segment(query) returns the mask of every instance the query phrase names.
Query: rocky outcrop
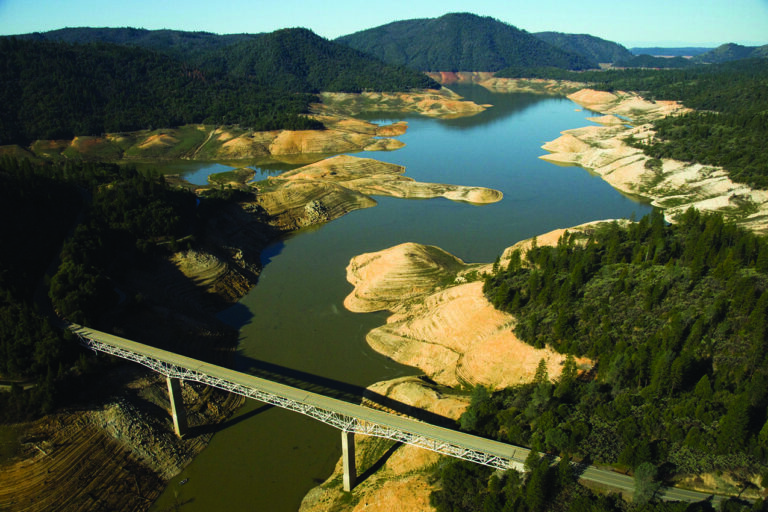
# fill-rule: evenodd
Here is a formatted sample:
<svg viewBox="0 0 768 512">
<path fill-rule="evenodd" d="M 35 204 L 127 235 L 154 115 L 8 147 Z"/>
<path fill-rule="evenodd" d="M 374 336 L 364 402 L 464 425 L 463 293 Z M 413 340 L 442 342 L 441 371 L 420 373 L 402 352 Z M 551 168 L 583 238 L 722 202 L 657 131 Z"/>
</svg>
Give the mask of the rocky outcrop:
<svg viewBox="0 0 768 512">
<path fill-rule="evenodd" d="M 267 222 L 276 228 L 285 231 L 294 230 L 332 220 L 355 210 L 375 206 L 376 202 L 368 196 L 331 182 L 326 182 L 291 180 L 274 180 L 278 183 L 270 190 L 261 190 L 257 197 L 256 204 L 268 214 Z"/>
<path fill-rule="evenodd" d="M 497 202 L 502 199 L 502 193 L 489 188 L 418 182 L 402 175 L 405 171 L 405 167 L 376 160 L 344 155 L 340 155 L 284 173 L 271 180 L 276 183 L 283 180 L 294 181 L 308 181 L 331 182 L 366 195 L 379 195 L 403 198 L 427 198 L 444 197 L 451 200 L 483 204 Z"/>
</svg>

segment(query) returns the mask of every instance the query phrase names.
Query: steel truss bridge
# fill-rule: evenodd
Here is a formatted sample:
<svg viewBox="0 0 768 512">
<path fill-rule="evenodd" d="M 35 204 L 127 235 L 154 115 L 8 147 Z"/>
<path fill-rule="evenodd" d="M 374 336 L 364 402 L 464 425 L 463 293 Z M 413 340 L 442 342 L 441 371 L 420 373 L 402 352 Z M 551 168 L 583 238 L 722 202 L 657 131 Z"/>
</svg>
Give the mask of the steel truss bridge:
<svg viewBox="0 0 768 512">
<path fill-rule="evenodd" d="M 442 454 L 502 470 L 513 469 L 524 471 L 524 462 L 530 453 L 529 449 L 482 438 L 409 418 L 336 399 L 183 356 L 119 337 L 77 325 L 72 324 L 68 327 L 77 335 L 83 345 L 94 350 L 139 363 L 167 377 L 176 432 L 181 435 L 176 416 L 178 408 L 183 408 L 178 391 L 178 382 L 183 381 L 197 382 L 305 415 L 341 430 L 344 466 L 344 489 L 349 491 L 354 484 L 355 472 L 353 433 L 384 438 L 430 450 Z M 634 492 L 634 478 L 593 466 L 575 465 L 580 478 L 630 493 Z M 677 488 L 663 488 L 657 494 L 661 499 L 693 502 L 711 499 L 716 505 L 725 497 Z"/>
<path fill-rule="evenodd" d="M 435 452 L 503 470 L 512 468 L 522 470 L 525 460 L 529 453 L 528 449 L 486 439 L 401 416 L 347 402 L 214 365 L 88 328 L 74 325 L 70 328 L 79 338 L 83 345 L 94 350 L 139 363 L 172 379 L 201 383 L 305 415 L 346 432 L 381 437 L 427 449 Z"/>
</svg>

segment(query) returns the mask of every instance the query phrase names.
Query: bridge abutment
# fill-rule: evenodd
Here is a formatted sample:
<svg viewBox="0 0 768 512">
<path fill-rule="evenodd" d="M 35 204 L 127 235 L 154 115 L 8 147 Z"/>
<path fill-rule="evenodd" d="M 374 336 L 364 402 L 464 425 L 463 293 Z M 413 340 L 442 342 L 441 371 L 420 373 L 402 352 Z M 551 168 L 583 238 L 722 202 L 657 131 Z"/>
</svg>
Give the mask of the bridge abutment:
<svg viewBox="0 0 768 512">
<path fill-rule="evenodd" d="M 343 470 L 343 490 L 346 492 L 350 492 L 355 485 L 357 476 L 355 461 L 355 449 L 354 432 L 342 431 L 342 448 Z"/>
<path fill-rule="evenodd" d="M 181 380 L 170 377 L 167 377 L 167 383 L 174 427 L 175 432 L 179 438 L 183 437 L 186 432 L 188 427 L 186 413 L 184 407 L 180 384 Z"/>
</svg>

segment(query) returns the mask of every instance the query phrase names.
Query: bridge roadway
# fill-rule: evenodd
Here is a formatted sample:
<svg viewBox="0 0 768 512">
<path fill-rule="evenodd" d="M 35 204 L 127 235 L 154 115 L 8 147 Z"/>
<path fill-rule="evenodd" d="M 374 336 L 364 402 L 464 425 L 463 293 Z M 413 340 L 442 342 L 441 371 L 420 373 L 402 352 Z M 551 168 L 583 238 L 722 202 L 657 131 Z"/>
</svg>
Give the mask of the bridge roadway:
<svg viewBox="0 0 768 512">
<path fill-rule="evenodd" d="M 70 328 L 86 347 L 139 363 L 172 379 L 198 382 L 309 416 L 346 432 L 386 438 L 502 470 L 513 469 L 524 471 L 524 462 L 530 453 L 529 449 L 479 437 L 315 393 L 215 365 L 71 323 Z M 575 465 L 580 478 L 610 488 L 632 493 L 634 489 L 634 479 L 626 475 L 590 466 Z M 723 498 L 715 495 L 675 488 L 662 488 L 657 495 L 662 499 L 693 502 L 712 498 L 716 504 Z"/>
</svg>

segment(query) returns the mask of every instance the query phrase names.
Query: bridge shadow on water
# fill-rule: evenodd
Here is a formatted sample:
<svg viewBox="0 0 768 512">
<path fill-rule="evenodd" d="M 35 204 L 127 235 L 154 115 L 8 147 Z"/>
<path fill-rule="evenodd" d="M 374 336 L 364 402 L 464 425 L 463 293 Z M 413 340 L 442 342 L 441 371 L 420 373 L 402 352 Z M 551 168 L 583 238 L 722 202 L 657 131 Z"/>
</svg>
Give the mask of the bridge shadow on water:
<svg viewBox="0 0 768 512">
<path fill-rule="evenodd" d="M 402 402 L 370 390 L 365 387 L 356 385 L 267 362 L 241 356 L 238 367 L 247 368 L 246 372 L 255 376 L 304 390 L 351 403 L 367 405 L 399 414 L 406 415 L 421 421 L 446 428 L 458 430 L 455 420 Z M 423 375 L 420 379 L 429 386 L 438 386 Z"/>
<path fill-rule="evenodd" d="M 359 404 L 366 402 L 396 413 L 406 415 L 425 422 L 444 427 L 453 429 L 457 428 L 455 420 L 409 405 L 380 394 L 371 391 L 364 387 L 321 376 L 244 356 L 240 353 L 235 364 L 237 370 L 265 379 L 352 403 Z M 251 321 L 253 314 L 243 305 L 238 303 L 217 315 L 219 319 L 234 328 L 240 329 Z M 428 386 L 437 385 L 426 377 L 420 377 Z M 272 250 L 279 252 L 282 247 L 277 245 Z"/>
<path fill-rule="evenodd" d="M 232 417 L 221 423 L 203 424 L 188 428 L 188 436 L 193 437 L 200 435 L 211 434 L 222 431 L 258 415 L 273 408 L 274 406 L 270 404 L 263 404 L 263 405 L 240 415 Z"/>
</svg>

